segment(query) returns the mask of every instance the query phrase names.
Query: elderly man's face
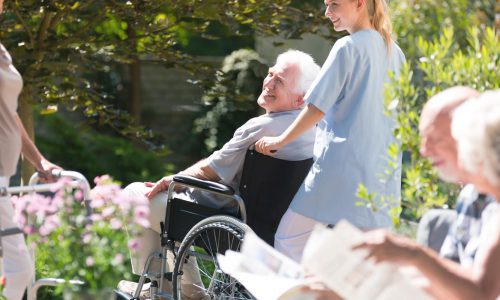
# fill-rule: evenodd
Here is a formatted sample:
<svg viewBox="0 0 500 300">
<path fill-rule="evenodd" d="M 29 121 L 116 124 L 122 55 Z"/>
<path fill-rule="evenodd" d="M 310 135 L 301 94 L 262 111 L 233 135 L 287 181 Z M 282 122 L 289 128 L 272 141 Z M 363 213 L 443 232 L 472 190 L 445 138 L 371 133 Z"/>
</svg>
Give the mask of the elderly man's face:
<svg viewBox="0 0 500 300">
<path fill-rule="evenodd" d="M 457 159 L 457 154 L 456 143 L 451 134 L 450 125 L 451 122 L 448 116 L 439 115 L 429 109 L 423 109 L 419 128 L 421 137 L 420 154 L 431 159 L 433 167 L 437 170 L 439 175 L 443 180 L 451 182 L 457 182 L 462 179 L 461 176 L 461 171 L 458 166 Z"/>
<path fill-rule="evenodd" d="M 265 109 L 267 113 L 293 110 L 298 109 L 303 102 L 303 95 L 300 93 L 294 92 L 295 83 L 299 73 L 298 67 L 295 65 L 288 64 L 286 65 L 276 65 L 270 68 L 267 77 L 264 79 L 262 91 L 257 101 L 260 106 Z"/>
</svg>

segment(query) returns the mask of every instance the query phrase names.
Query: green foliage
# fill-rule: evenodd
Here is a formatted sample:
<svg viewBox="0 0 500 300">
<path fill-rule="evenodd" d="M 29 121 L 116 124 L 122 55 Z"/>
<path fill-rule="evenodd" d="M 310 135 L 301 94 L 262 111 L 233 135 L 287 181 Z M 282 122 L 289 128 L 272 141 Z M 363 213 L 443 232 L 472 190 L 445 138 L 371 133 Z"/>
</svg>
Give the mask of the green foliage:
<svg viewBox="0 0 500 300">
<path fill-rule="evenodd" d="M 85 126 L 78 128 L 57 115 L 47 115 L 39 118 L 40 123 L 37 141 L 38 146 L 42 153 L 46 153 L 50 160 L 70 170 L 77 170 L 88 178 L 93 178 L 98 175 L 109 174 L 119 181 L 125 184 L 136 181 L 149 181 L 155 178 L 162 178 L 169 170 L 169 165 L 163 163 L 158 155 L 135 146 L 130 142 L 120 138 L 99 133 Z"/>
<path fill-rule="evenodd" d="M 267 66 L 262 59 L 254 50 L 242 49 L 233 52 L 224 59 L 222 69 L 216 73 L 216 81 L 214 86 L 203 95 L 203 99 L 206 111 L 202 117 L 195 120 L 195 132 L 203 135 L 206 151 L 210 153 L 219 148 L 227 141 L 231 138 L 236 128 L 240 126 L 249 119 L 256 116 L 259 112 L 259 108 L 256 102 L 262 88 L 262 82 L 267 73 Z"/>
<path fill-rule="evenodd" d="M 62 284 L 45 296 L 52 297 L 68 290 L 83 291 L 95 298 L 104 290 L 114 287 L 118 281 L 124 278 L 132 279 L 127 253 L 132 241 L 140 235 L 143 224 L 148 224 L 147 218 L 149 213 L 148 202 L 146 198 L 132 198 L 123 193 L 119 186 L 115 184 L 109 176 L 103 176 L 95 180 L 97 185 L 91 192 L 90 206 L 93 214 L 87 216 L 87 210 L 83 203 L 83 191 L 71 186 L 63 179 L 57 183 L 58 187 L 57 191 L 49 197 L 29 194 L 16 199 L 14 203 L 17 219 L 22 229 L 29 231 L 28 241 L 36 251 L 37 278 L 58 278 L 65 279 L 67 283 L 71 280 L 78 280 L 81 284 Z M 123 224 L 127 224 L 127 230 L 123 229 Z"/>
<path fill-rule="evenodd" d="M 401 142 L 401 149 L 409 156 L 403 167 L 403 192 L 402 197 L 405 216 L 412 219 L 418 218 L 429 208 L 446 204 L 453 205 L 459 186 L 447 184 L 440 181 L 428 160 L 423 159 L 419 153 L 419 141 L 418 126 L 420 111 L 427 99 L 446 88 L 457 85 L 463 85 L 472 87 L 480 91 L 500 88 L 500 73 L 497 66 L 500 62 L 500 39 L 493 28 L 488 27 L 481 34 L 477 28 L 470 28 L 467 32 L 467 38 L 468 44 L 458 50 L 457 42 L 451 27 L 443 28 L 442 34 L 431 39 L 419 38 L 417 44 L 419 59 L 413 67 L 414 71 L 408 66 L 403 70 L 399 79 L 392 84 L 386 92 L 386 102 L 395 104 L 392 108 L 398 110 L 398 121 L 399 125 L 395 130 L 394 134 Z M 413 76 L 414 72 L 422 73 L 422 78 L 416 81 Z"/>
<path fill-rule="evenodd" d="M 390 2 L 394 25 L 394 31 L 398 37 L 398 42 L 406 56 L 408 62 L 401 72 L 400 77 L 387 86 L 385 92 L 385 103 L 388 113 L 397 112 L 398 125 L 394 130 L 394 134 L 400 143 L 400 147 L 388 149 L 388 158 L 395 158 L 399 153 L 403 153 L 402 178 L 402 216 L 407 219 L 416 220 L 431 207 L 453 206 L 459 187 L 441 181 L 428 160 L 421 157 L 419 151 L 420 137 L 418 131 L 419 118 L 422 107 L 429 98 L 442 90 L 455 85 L 469 86 L 480 91 L 499 88 L 500 84 L 500 74 L 498 67 L 500 56 L 499 34 L 489 25 L 493 25 L 495 1 L 488 0 L 484 1 L 448 0 L 438 2 L 427 0 L 421 1 L 406 0 Z M 361 203 L 375 209 L 387 201 L 383 196 L 370 193 L 364 186 L 360 185 L 357 195 L 364 200 Z M 388 173 L 383 176 L 388 176 L 397 164 L 397 160 L 391 159 L 388 165 Z"/>
<path fill-rule="evenodd" d="M 313 26 L 302 26 L 304 21 L 314 20 L 306 10 L 299 10 L 288 7 L 290 0 L 236 1 L 177 1 L 173 0 L 115 1 L 96 0 L 90 1 L 60 1 L 56 0 L 42 1 L 29 0 L 25 1 L 5 1 L 5 12 L 0 19 L 0 39 L 11 53 L 18 68 L 23 76 L 25 85 L 21 100 L 22 105 L 38 103 L 54 110 L 60 104 L 71 110 L 79 110 L 92 122 L 99 125 L 106 124 L 124 135 L 151 141 L 152 133 L 135 123 L 132 117 L 114 106 L 111 98 L 118 96 L 114 93 L 109 93 L 93 73 L 97 71 L 108 72 L 114 65 L 136 63 L 140 57 L 154 57 L 166 66 L 187 70 L 199 80 L 192 81 L 206 87 L 213 78 L 213 68 L 194 59 L 187 53 L 197 53 L 189 42 L 199 37 L 204 41 L 221 39 L 219 44 L 228 44 L 223 38 L 229 36 L 239 36 L 256 32 L 263 34 L 289 33 L 296 36 L 306 28 L 317 29 Z M 241 44 L 249 45 L 244 39 Z M 229 47 L 222 51 L 230 51 Z"/>
<path fill-rule="evenodd" d="M 456 39 L 452 46 L 453 50 L 457 50 L 467 45 L 467 32 L 470 28 L 480 26 L 480 24 L 492 25 L 494 18 L 491 14 L 494 10 L 495 0 L 474 1 L 462 0 L 445 0 L 441 1 L 427 0 L 405 0 L 403 1 L 391 1 L 390 6 L 393 17 L 393 22 L 394 32 L 397 37 L 397 41 L 407 57 L 412 62 L 420 56 L 416 46 L 418 39 L 423 38 L 427 40 L 439 35 L 442 29 L 446 27 L 452 28 Z"/>
</svg>

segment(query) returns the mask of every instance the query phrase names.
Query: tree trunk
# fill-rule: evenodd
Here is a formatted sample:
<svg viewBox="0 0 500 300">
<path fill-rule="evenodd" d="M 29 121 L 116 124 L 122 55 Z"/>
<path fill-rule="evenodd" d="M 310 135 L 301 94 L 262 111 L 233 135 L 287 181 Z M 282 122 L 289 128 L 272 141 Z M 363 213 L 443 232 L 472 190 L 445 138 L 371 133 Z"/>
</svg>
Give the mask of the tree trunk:
<svg viewBox="0 0 500 300">
<path fill-rule="evenodd" d="M 19 104 L 18 113 L 23 124 L 28 134 L 34 143 L 35 137 L 33 117 L 33 112 L 32 105 L 26 100 L 30 97 L 27 95 L 27 91 L 24 91 L 19 98 Z M 21 174 L 22 184 L 28 184 L 29 180 L 31 176 L 35 171 L 35 169 L 28 160 L 22 157 Z"/>
<path fill-rule="evenodd" d="M 137 124 L 140 124 L 141 120 L 142 109 L 141 96 L 141 83 L 140 68 L 140 64 L 137 58 L 136 62 L 132 63 L 129 67 L 130 79 L 131 80 L 130 85 L 130 106 L 129 104 L 130 109 L 130 113 L 134 118 Z"/>
<path fill-rule="evenodd" d="M 135 61 L 129 65 L 130 85 L 130 90 L 129 107 L 130 113 L 134 118 L 137 124 L 140 124 L 141 120 L 142 109 L 141 96 L 141 79 L 140 64 L 138 55 L 133 55 L 132 58 Z M 136 33 L 134 29 L 130 24 L 127 31 L 131 47 L 136 48 Z"/>
</svg>

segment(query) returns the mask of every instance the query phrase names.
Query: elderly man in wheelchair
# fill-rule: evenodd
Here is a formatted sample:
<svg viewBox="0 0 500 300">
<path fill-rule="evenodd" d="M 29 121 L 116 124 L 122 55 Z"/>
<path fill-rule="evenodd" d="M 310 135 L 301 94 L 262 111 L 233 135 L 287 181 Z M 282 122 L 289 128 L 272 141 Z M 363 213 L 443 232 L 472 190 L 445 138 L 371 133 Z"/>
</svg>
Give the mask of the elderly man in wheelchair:
<svg viewBox="0 0 500 300">
<path fill-rule="evenodd" d="M 244 288 L 218 268 L 216 254 L 223 253 L 228 249 L 238 250 L 245 232 L 251 228 L 267 242 L 273 245 L 274 234 L 280 219 L 305 176 L 311 164 L 315 131 L 311 130 L 270 157 L 261 155 L 249 149 L 260 138 L 267 135 L 277 135 L 286 129 L 297 117 L 304 102 L 303 96 L 321 69 L 308 54 L 295 50 L 290 50 L 279 55 L 275 65 L 270 68 L 257 103 L 265 110 L 265 114 L 251 119 L 235 131 L 232 139 L 213 154 L 174 176 L 167 176 L 154 183 L 133 183 L 125 189 L 132 194 L 145 194 L 150 200 L 151 216 L 151 227 L 144 230 L 138 249 L 131 254 L 133 272 L 141 276 L 138 283 L 123 281 L 119 283 L 117 294 L 122 299 L 250 299 L 253 297 Z"/>
</svg>

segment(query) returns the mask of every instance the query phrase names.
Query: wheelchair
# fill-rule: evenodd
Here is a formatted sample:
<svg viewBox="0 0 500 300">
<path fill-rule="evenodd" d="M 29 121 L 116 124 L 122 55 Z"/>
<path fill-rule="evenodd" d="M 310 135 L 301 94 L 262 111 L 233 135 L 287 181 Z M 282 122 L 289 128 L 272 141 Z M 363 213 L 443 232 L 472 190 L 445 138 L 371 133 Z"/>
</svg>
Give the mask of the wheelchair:
<svg viewBox="0 0 500 300">
<path fill-rule="evenodd" d="M 86 217 L 90 216 L 92 212 L 90 204 L 91 200 L 90 195 L 90 185 L 87 179 L 82 174 L 75 171 L 57 170 L 53 170 L 52 175 L 56 178 L 68 178 L 72 180 L 71 185 L 78 188 L 81 188 L 83 193 L 83 200 L 86 210 Z M 27 186 L 22 186 L 4 187 L 0 188 L 0 196 L 9 196 L 15 194 L 46 192 L 51 192 L 55 185 L 54 183 L 42 184 L 37 184 L 41 176 L 37 171 L 31 177 Z M 85 284 L 78 280 L 71 280 L 67 283 L 65 279 L 57 278 L 41 278 L 39 279 L 33 278 L 33 280 L 27 288 L 27 300 L 36 300 L 38 289 L 43 286 L 56 286 L 68 284 L 73 285 L 80 285 Z M 2 237 L 17 234 L 23 234 L 23 231 L 19 228 L 16 227 L 12 228 L 0 228 L 0 259 L 3 257 L 1 241 Z M 35 258 L 34 249 L 30 249 L 33 263 L 33 269 L 35 269 Z"/>
<path fill-rule="evenodd" d="M 246 154 L 238 194 L 230 186 L 181 175 L 175 175 L 169 187 L 165 220 L 161 224 L 161 251 L 152 253 L 147 260 L 134 295 L 129 295 L 116 290 L 117 299 L 138 300 L 145 281 L 150 280 L 150 299 L 233 299 L 255 299 L 241 284 L 219 268 L 216 254 L 224 254 L 226 250 L 239 251 L 247 231 L 253 231 L 272 246 L 275 233 L 282 217 L 313 163 L 312 158 L 300 161 L 288 161 L 270 157 L 249 149 Z M 237 205 L 239 211 L 232 213 L 174 197 L 174 190 L 178 187 L 188 187 L 232 199 Z M 201 277 L 201 286 L 197 286 L 198 294 L 183 297 L 183 288 L 191 283 L 186 277 L 193 272 Z M 160 274 L 148 272 L 153 260 L 161 260 Z M 172 271 L 166 272 L 168 251 L 173 254 L 174 266 Z M 165 280 L 172 282 L 172 293 L 166 292 L 164 284 Z"/>
</svg>

